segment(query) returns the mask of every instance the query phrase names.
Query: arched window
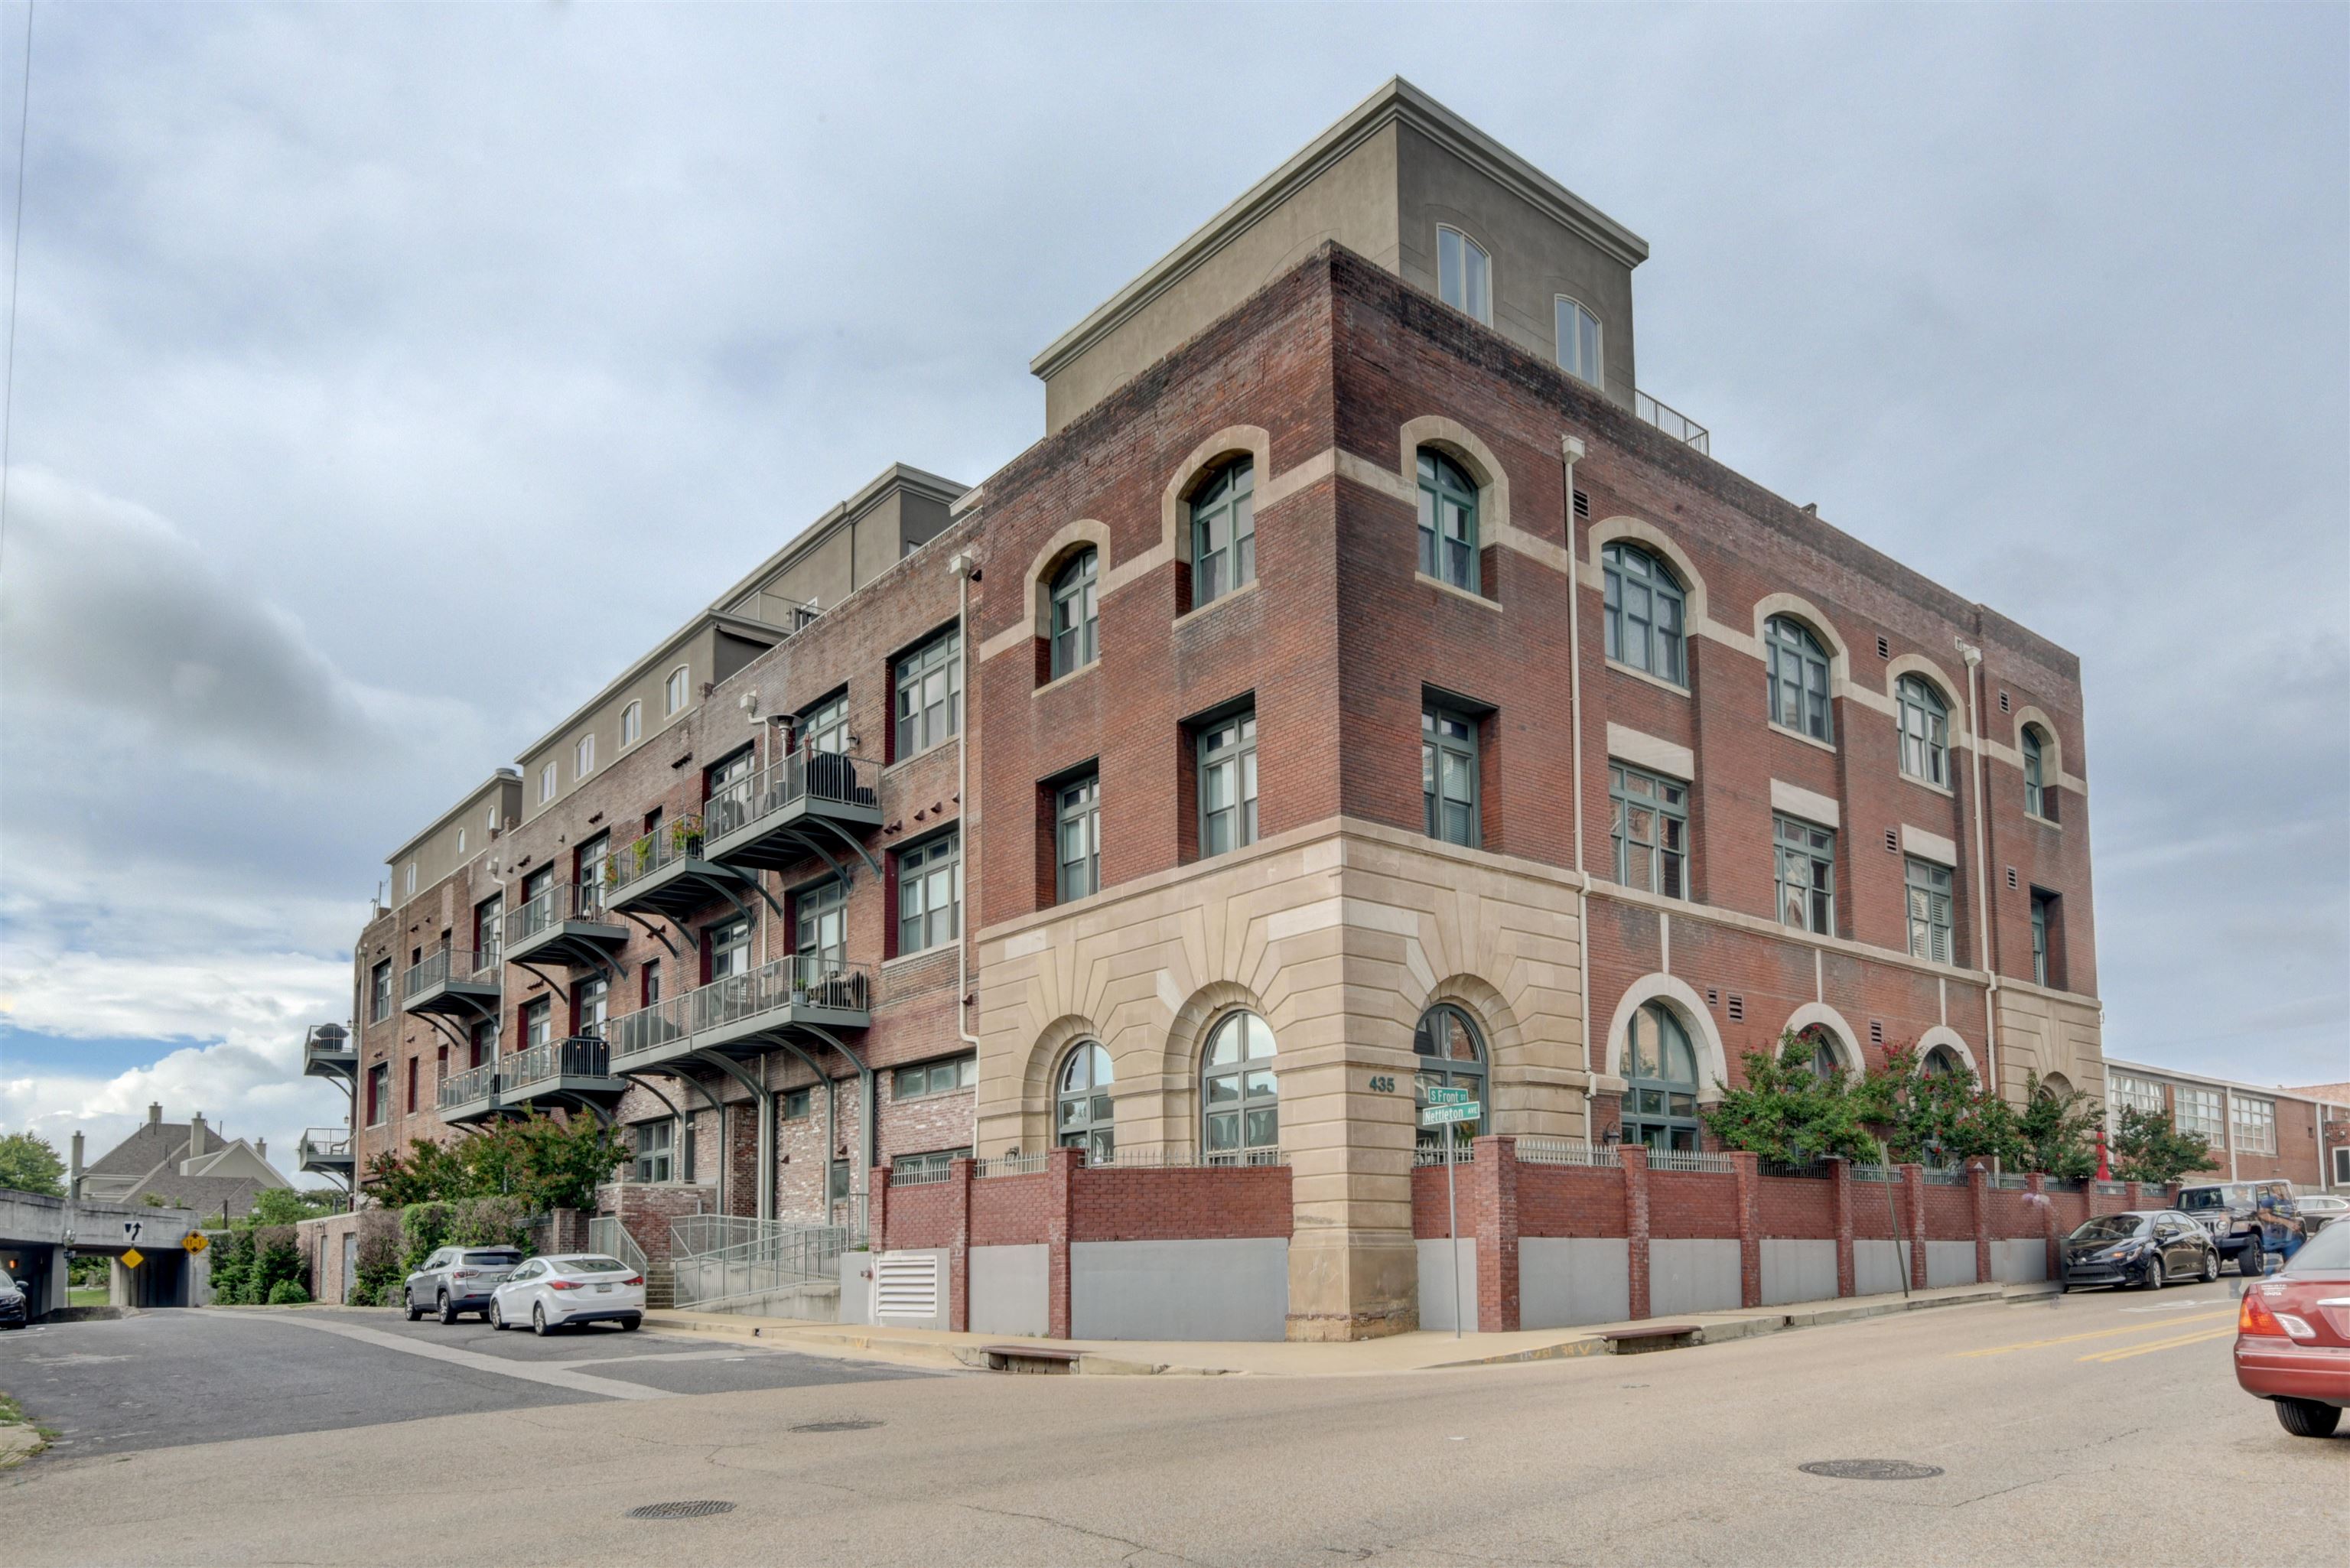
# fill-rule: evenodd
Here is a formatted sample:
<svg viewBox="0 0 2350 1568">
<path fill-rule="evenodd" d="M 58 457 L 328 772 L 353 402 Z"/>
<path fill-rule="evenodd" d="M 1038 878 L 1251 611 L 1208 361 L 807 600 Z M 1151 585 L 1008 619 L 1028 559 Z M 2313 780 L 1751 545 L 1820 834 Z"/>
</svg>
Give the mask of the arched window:
<svg viewBox="0 0 2350 1568">
<path fill-rule="evenodd" d="M 1109 1054 L 1097 1043 L 1085 1040 L 1073 1048 L 1065 1059 L 1057 1080 L 1055 1137 L 1057 1146 L 1085 1148 L 1088 1164 L 1107 1161 L 1115 1152 L 1113 1102 L 1108 1091 L 1114 1077 Z"/>
<path fill-rule="evenodd" d="M 2022 732 L 2022 749 L 2026 813 L 2044 820 L 2054 820 L 2053 795 L 2044 788 L 2044 757 L 2043 738 L 2037 725 L 2026 725 Z"/>
<path fill-rule="evenodd" d="M 1694 1150 L 1698 1146 L 1696 1054 L 1684 1024 L 1666 1004 L 1655 1001 L 1643 1005 L 1630 1019 L 1623 1060 L 1627 1085 L 1623 1105 L 1623 1140 L 1657 1148 Z"/>
<path fill-rule="evenodd" d="M 1843 1062 L 1831 1033 L 1825 1025 L 1812 1024 L 1797 1034 L 1798 1055 L 1802 1064 L 1823 1082 L 1835 1082 L 1843 1071 Z"/>
<path fill-rule="evenodd" d="M 1685 595 L 1682 586 L 1662 562 L 1636 546 L 1612 543 L 1603 549 L 1606 657 L 1679 685 L 1686 685 Z"/>
<path fill-rule="evenodd" d="M 1253 460 L 1243 458 L 1222 467 L 1196 492 L 1191 502 L 1192 607 L 1200 607 L 1254 579 L 1253 504 Z"/>
<path fill-rule="evenodd" d="M 1434 449 L 1421 448 L 1418 454 L 1419 553 L 1419 571 L 1454 587 L 1472 592 L 1482 591 L 1478 569 L 1478 492 L 1476 484 L 1458 464 Z"/>
<path fill-rule="evenodd" d="M 673 715 L 685 706 L 689 698 L 690 667 L 681 665 L 671 671 L 665 680 L 665 713 Z"/>
<path fill-rule="evenodd" d="M 1253 1013 L 1236 1011 L 1220 1022 L 1211 1033 L 1203 1055 L 1201 1078 L 1202 1155 L 1208 1164 L 1271 1164 L 1278 1159 L 1279 1127 L 1277 1077 L 1273 1064 L 1276 1044 L 1268 1024 Z"/>
<path fill-rule="evenodd" d="M 1053 678 L 1062 676 L 1094 662 L 1098 651 L 1097 608 L 1097 551 L 1087 547 L 1068 562 L 1055 578 L 1051 589 L 1050 668 Z"/>
<path fill-rule="evenodd" d="M 1555 296 L 1555 300 L 1556 354 L 1558 364 L 1571 375 L 1596 388 L 1603 385 L 1600 323 L 1593 312 L 1570 296 Z"/>
<path fill-rule="evenodd" d="M 1491 1126 L 1492 1106 L 1487 1095 L 1487 1065 L 1481 1038 L 1473 1023 L 1462 1010 L 1447 1002 L 1431 1006 L 1419 1020 L 1414 1034 L 1416 1106 L 1425 1108 L 1429 1088 L 1466 1089 L 1482 1108 L 1480 1117 L 1453 1126 L 1457 1146 L 1484 1131 Z M 1441 1127 L 1420 1127 L 1418 1132 L 1419 1148 L 1441 1152 L 1445 1143 Z"/>
<path fill-rule="evenodd" d="M 1931 1077 L 1946 1077 L 1965 1075 L 1969 1072 L 1962 1058 L 1948 1045 L 1936 1045 L 1927 1052 L 1920 1064 L 1922 1075 Z"/>
<path fill-rule="evenodd" d="M 1491 261 L 1487 251 L 1459 230 L 1440 225 L 1438 237 L 1439 263 L 1439 295 L 1441 301 L 1490 326 L 1491 322 Z"/>
<path fill-rule="evenodd" d="M 1829 694 L 1829 664 L 1827 651 L 1808 628 L 1788 617 L 1772 617 L 1765 625 L 1765 639 L 1769 669 L 1771 720 L 1777 724 L 1825 742 L 1832 741 Z"/>
<path fill-rule="evenodd" d="M 1904 675 L 1896 685 L 1900 738 L 1900 769 L 1903 774 L 1941 787 L 1949 787 L 1948 742 L 1948 706 L 1931 684 L 1917 675 Z"/>
<path fill-rule="evenodd" d="M 641 739 L 642 711 L 641 701 L 631 701 L 623 710 L 619 724 L 620 742 L 624 749 Z"/>
</svg>

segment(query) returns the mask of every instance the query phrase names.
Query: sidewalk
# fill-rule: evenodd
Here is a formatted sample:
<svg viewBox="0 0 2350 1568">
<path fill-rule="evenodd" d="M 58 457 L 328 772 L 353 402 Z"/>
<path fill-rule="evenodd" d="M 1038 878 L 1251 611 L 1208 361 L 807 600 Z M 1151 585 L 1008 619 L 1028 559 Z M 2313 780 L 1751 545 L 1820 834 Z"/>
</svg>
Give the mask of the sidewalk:
<svg viewBox="0 0 2350 1568">
<path fill-rule="evenodd" d="M 1085 1375 L 1183 1375 L 1334 1376 L 1389 1374 L 1615 1354 L 1610 1332 L 1652 1330 L 1667 1323 L 1694 1327 L 1689 1344 L 1702 1345 L 1904 1312 L 2029 1298 L 2054 1293 L 2054 1285 L 1993 1283 L 1848 1298 L 1731 1312 L 1692 1314 L 1617 1324 L 1461 1336 L 1430 1331 L 1347 1343 L 1087 1341 L 1035 1339 L 920 1329 L 857 1325 L 723 1314 L 656 1310 L 644 1319 L 647 1330 L 751 1340 L 816 1354 L 863 1357 L 947 1368 L 987 1370 L 989 1347 L 1010 1347 L 1074 1355 L 1066 1369 Z"/>
</svg>

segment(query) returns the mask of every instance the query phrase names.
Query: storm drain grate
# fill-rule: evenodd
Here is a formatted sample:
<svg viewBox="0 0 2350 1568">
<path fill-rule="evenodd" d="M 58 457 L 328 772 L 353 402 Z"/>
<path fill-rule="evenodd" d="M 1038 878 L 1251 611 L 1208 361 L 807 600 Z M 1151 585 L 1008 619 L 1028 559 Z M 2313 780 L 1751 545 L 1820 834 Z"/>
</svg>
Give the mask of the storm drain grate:
<svg viewBox="0 0 2350 1568">
<path fill-rule="evenodd" d="M 736 1505 L 731 1501 L 703 1500 L 662 1502 L 645 1505 L 628 1510 L 624 1517 L 640 1520 L 680 1520 L 705 1517 L 733 1511 Z"/>
<path fill-rule="evenodd" d="M 801 1424 L 789 1428 L 792 1432 L 807 1433 L 825 1433 L 864 1430 L 880 1427 L 883 1423 L 879 1420 L 865 1418 L 847 1418 Z"/>
<path fill-rule="evenodd" d="M 1804 1463 L 1798 1467 L 1803 1472 L 1829 1478 L 1870 1480 L 1914 1480 L 1929 1479 L 1943 1474 L 1941 1468 L 1895 1459 L 1844 1459 Z"/>
</svg>

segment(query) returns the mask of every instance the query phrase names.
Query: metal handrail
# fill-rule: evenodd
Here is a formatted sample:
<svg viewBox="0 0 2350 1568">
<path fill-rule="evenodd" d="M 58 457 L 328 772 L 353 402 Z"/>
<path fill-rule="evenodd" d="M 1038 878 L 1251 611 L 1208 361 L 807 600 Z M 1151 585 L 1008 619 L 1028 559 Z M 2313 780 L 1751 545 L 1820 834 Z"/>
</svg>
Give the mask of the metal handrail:
<svg viewBox="0 0 2350 1568">
<path fill-rule="evenodd" d="M 440 1083 L 437 1093 L 437 1105 L 441 1109 L 494 1096 L 498 1084 L 499 1063 L 490 1063 L 450 1075 Z"/>
<path fill-rule="evenodd" d="M 768 962 L 743 974 L 723 977 L 688 993 L 690 1030 L 696 1034 L 794 1005 L 856 1012 L 870 1009 L 871 968 L 816 954 L 795 954 Z"/>
<path fill-rule="evenodd" d="M 795 751 L 784 758 L 720 787 L 704 805 L 703 826 L 706 836 L 716 839 L 808 800 L 867 805 L 878 803 L 879 763 L 846 753 Z"/>
<path fill-rule="evenodd" d="M 1520 1163 L 1603 1168 L 1620 1167 L 1617 1146 L 1565 1137 L 1520 1137 L 1515 1143 L 1516 1157 Z"/>
<path fill-rule="evenodd" d="M 853 1242 L 847 1227 L 801 1225 L 723 1215 L 681 1216 L 671 1223 L 673 1300 L 679 1309 L 704 1308 L 772 1293 L 798 1285 L 835 1279 L 838 1258 Z"/>
<path fill-rule="evenodd" d="M 592 879 L 577 884 L 559 883 L 507 912 L 504 918 L 504 948 L 510 950 L 525 940 L 569 919 L 594 919 L 606 923 L 601 889 Z"/>
<path fill-rule="evenodd" d="M 979 1158 L 974 1161 L 974 1178 L 981 1179 L 993 1178 L 1040 1174 L 1048 1169 L 1049 1157 L 1042 1153 L 1029 1155 L 1011 1155 Z"/>
<path fill-rule="evenodd" d="M 494 977 L 500 965 L 497 950 L 479 951 L 444 948 L 427 955 L 408 970 L 403 983 L 403 998 L 411 1001 L 423 991 L 453 980 L 470 980 L 487 973 Z"/>
<path fill-rule="evenodd" d="M 610 1047 L 603 1038 L 583 1035 L 543 1042 L 508 1056 L 504 1062 L 505 1086 L 515 1088 L 561 1076 L 608 1077 Z"/>
<path fill-rule="evenodd" d="M 951 1169 L 950 1164 L 925 1160 L 919 1164 L 890 1167 L 889 1185 L 893 1188 L 908 1188 L 925 1185 L 943 1184 L 951 1179 Z"/>
<path fill-rule="evenodd" d="M 306 1033 L 303 1046 L 306 1060 L 325 1057 L 356 1055 L 359 1047 L 348 1031 L 337 1023 L 312 1025 Z"/>
<path fill-rule="evenodd" d="M 1651 1147 L 1646 1152 L 1649 1169 L 1714 1173 L 1732 1173 L 1736 1168 L 1727 1154 L 1707 1151 L 1657 1148 Z"/>
<path fill-rule="evenodd" d="M 608 898 L 670 866 L 701 857 L 704 835 L 703 821 L 700 815 L 685 815 L 663 824 L 660 827 L 604 855 L 594 869 L 594 877 Z"/>
<path fill-rule="evenodd" d="M 348 1129 L 337 1127 L 306 1129 L 297 1141 L 297 1160 L 319 1158 L 348 1158 L 352 1154 L 353 1137 Z"/>
<path fill-rule="evenodd" d="M 687 1020 L 691 992 L 684 992 L 664 999 L 607 1022 L 606 1029 L 614 1058 L 623 1061 L 683 1040 L 690 1034 Z"/>
<path fill-rule="evenodd" d="M 1710 454 L 1710 433 L 1707 429 L 1648 394 L 1635 389 L 1635 410 L 1636 417 L 1698 451 Z"/>
<path fill-rule="evenodd" d="M 644 1253 L 618 1216 L 598 1216 L 590 1219 L 588 1229 L 588 1246 L 590 1251 L 604 1253 L 618 1258 L 640 1276 L 648 1273 L 648 1265 Z"/>
</svg>

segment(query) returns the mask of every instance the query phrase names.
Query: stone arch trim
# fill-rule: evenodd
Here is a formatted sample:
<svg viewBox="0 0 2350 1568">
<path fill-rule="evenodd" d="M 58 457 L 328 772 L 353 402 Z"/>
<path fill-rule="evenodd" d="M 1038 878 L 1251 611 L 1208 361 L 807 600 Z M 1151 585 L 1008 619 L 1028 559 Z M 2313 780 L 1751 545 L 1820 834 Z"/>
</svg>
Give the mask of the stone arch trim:
<svg viewBox="0 0 2350 1568">
<path fill-rule="evenodd" d="M 1253 460 L 1256 487 L 1261 492 L 1274 477 L 1269 433 L 1263 426 L 1239 425 L 1226 427 L 1199 443 L 1178 465 L 1162 493 L 1162 546 L 1176 563 L 1188 565 L 1191 561 L 1187 506 L 1189 498 L 1210 470 L 1230 457 L 1247 455 Z"/>
<path fill-rule="evenodd" d="M 1513 525 L 1508 472 L 1491 447 L 1469 427 L 1445 415 L 1423 415 L 1406 421 L 1399 430 L 1400 452 L 1399 473 L 1405 495 L 1416 497 L 1418 490 L 1417 457 L 1421 446 L 1434 447 L 1460 463 L 1478 484 L 1480 549 L 1489 547 Z"/>
<path fill-rule="evenodd" d="M 1717 1102 L 1729 1077 L 1725 1047 L 1701 995 L 1684 981 L 1670 975 L 1652 973 L 1635 981 L 1619 998 L 1606 1036 L 1604 1063 L 1607 1086 L 1619 1090 L 1623 1084 L 1622 1046 L 1632 1014 L 1648 1002 L 1660 1001 L 1668 1004 L 1688 1029 L 1700 1059 L 1698 1099 L 1700 1104 Z"/>
<path fill-rule="evenodd" d="M 1198 1085 L 1204 1046 L 1214 1026 L 1234 1012 L 1253 1012 L 1274 1030 L 1276 1073 L 1280 1072 L 1281 1029 L 1254 990 L 1234 981 L 1215 980 L 1201 986 L 1176 1010 L 1170 1022 L 1159 1067 L 1165 1089 L 1162 1125 L 1170 1141 L 1196 1148 L 1200 1137 Z M 1123 1069 L 1113 1054 L 1114 1068 Z"/>
<path fill-rule="evenodd" d="M 2034 705 L 2025 704 L 2017 708 L 2013 716 L 2013 745 L 2018 767 L 2022 764 L 2023 734 L 2026 727 L 2036 728 L 2043 737 L 2044 783 L 2048 787 L 2055 788 L 2065 773 L 2063 742 L 2054 722 L 2044 711 Z"/>
<path fill-rule="evenodd" d="M 1866 1071 L 1866 1062 L 1857 1035 L 1838 1010 L 1824 1002 L 1814 1002 L 1796 1008 L 1783 1027 L 1783 1033 L 1799 1033 L 1814 1025 L 1825 1028 L 1832 1038 L 1843 1067 L 1856 1077 Z"/>
<path fill-rule="evenodd" d="M 1607 544 L 1631 543 L 1663 559 L 1681 582 L 1686 600 L 1684 635 L 1697 637 L 1700 627 L 1711 619 L 1706 585 L 1688 554 L 1663 531 L 1644 520 L 1620 514 L 1592 524 L 1586 532 L 1590 587 L 1601 587 L 1604 573 L 1603 552 Z"/>
<path fill-rule="evenodd" d="M 1883 691 L 1893 711 L 1898 711 L 1898 687 L 1904 675 L 1918 675 L 1933 685 L 1950 704 L 1953 745 L 1958 743 L 1960 732 L 1968 729 L 1966 689 L 1962 681 L 1955 681 L 1936 661 L 1918 653 L 1902 653 L 1890 660 L 1885 670 Z"/>
<path fill-rule="evenodd" d="M 1024 1153 L 1038 1153 L 1052 1147 L 1055 1081 L 1059 1065 L 1070 1048 L 1080 1040 L 1091 1039 L 1111 1050 L 1110 1043 L 1090 1019 L 1078 1013 L 1064 1014 L 1040 1030 L 1031 1044 L 1022 1073 L 1020 1149 Z M 1113 1050 L 1113 1067 L 1116 1071 L 1116 1055 Z"/>
<path fill-rule="evenodd" d="M 1782 592 L 1763 596 L 1756 604 L 1753 618 L 1753 632 L 1758 647 L 1767 650 L 1766 628 L 1770 619 L 1783 616 L 1801 622 L 1819 639 L 1828 652 L 1832 696 L 1842 696 L 1850 682 L 1849 647 L 1830 618 L 1813 603 L 1798 595 Z"/>
<path fill-rule="evenodd" d="M 1990 1087 L 1983 1080 L 1981 1068 L 1965 1040 L 1955 1030 L 1944 1025 L 1938 1025 L 1924 1032 L 1917 1041 L 1917 1055 L 1920 1065 L 1930 1050 L 1939 1046 L 1947 1046 L 1956 1054 L 1970 1071 L 1975 1075 L 1980 1086 Z"/>
<path fill-rule="evenodd" d="M 1475 973 L 1465 972 L 1447 977 L 1432 987 L 1410 1022 L 1413 1030 L 1429 1009 L 1439 1004 L 1450 1004 L 1466 1012 L 1478 1028 L 1485 1049 L 1488 1072 L 1524 1062 L 1526 1047 L 1516 1014 L 1500 989 Z"/>
<path fill-rule="evenodd" d="M 1052 578 L 1080 548 L 1092 547 L 1098 553 L 1097 576 L 1106 582 L 1111 564 L 1111 533 L 1107 524 L 1092 519 L 1079 519 L 1065 525 L 1036 553 L 1025 580 L 1026 623 L 1036 637 L 1049 636 L 1050 587 Z"/>
</svg>

